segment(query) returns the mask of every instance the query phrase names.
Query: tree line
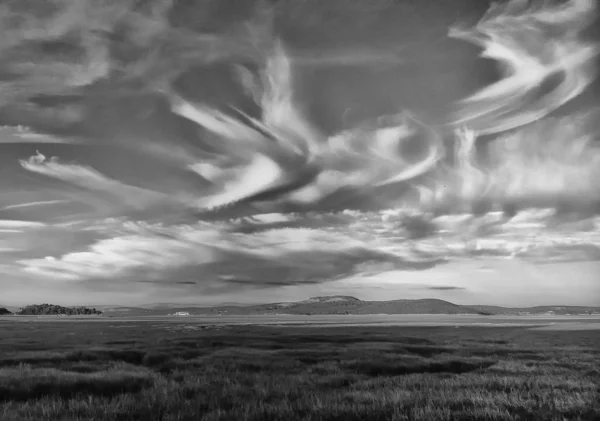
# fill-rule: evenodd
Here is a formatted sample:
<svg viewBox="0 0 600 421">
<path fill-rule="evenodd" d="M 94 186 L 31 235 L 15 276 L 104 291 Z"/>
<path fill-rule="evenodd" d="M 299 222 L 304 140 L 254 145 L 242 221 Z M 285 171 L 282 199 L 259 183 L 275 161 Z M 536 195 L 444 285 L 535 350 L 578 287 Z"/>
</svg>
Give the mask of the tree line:
<svg viewBox="0 0 600 421">
<path fill-rule="evenodd" d="M 15 314 L 20 315 L 101 315 L 102 311 L 97 310 L 94 308 L 88 308 L 83 306 L 71 307 L 64 307 L 59 305 L 45 304 L 35 304 L 26 306 L 18 310 Z"/>
</svg>

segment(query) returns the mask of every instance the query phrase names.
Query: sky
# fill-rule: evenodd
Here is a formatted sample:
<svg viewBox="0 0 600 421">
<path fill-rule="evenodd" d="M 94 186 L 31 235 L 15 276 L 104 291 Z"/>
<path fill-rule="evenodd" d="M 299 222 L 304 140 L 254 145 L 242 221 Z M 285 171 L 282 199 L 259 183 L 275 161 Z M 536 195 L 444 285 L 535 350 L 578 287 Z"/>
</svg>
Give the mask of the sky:
<svg viewBox="0 0 600 421">
<path fill-rule="evenodd" d="M 317 295 L 352 295 L 362 299 L 438 298 L 461 304 L 529 305 L 600 305 L 600 171 L 598 53 L 598 12 L 594 0 L 500 2 L 496 7 L 479 0 L 401 2 L 184 0 L 121 1 L 21 0 L 0 5 L 0 26 L 6 29 L 0 43 L 0 307 L 37 303 L 135 305 L 155 303 L 215 304 L 222 302 L 254 303 L 301 300 Z"/>
</svg>

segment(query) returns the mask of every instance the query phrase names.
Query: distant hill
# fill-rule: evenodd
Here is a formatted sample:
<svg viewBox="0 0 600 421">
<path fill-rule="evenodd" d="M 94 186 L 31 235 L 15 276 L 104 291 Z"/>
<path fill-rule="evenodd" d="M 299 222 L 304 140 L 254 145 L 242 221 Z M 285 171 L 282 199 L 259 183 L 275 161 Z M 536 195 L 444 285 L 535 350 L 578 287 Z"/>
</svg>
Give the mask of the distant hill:
<svg viewBox="0 0 600 421">
<path fill-rule="evenodd" d="M 525 315 L 529 314 L 532 315 L 542 315 L 546 314 L 563 315 L 599 314 L 600 314 L 600 307 L 578 306 L 539 306 L 523 308 L 508 308 L 496 306 L 472 305 L 471 308 L 492 314 Z"/>
<path fill-rule="evenodd" d="M 179 312 L 188 313 L 192 315 L 271 315 L 277 314 L 300 315 L 337 315 L 402 314 L 467 314 L 486 315 L 503 314 L 508 315 L 531 314 L 588 314 L 593 313 L 600 314 L 600 307 L 551 306 L 524 308 L 508 308 L 496 306 L 474 305 L 458 305 L 447 301 L 436 299 L 421 299 L 411 300 L 405 299 L 385 301 L 365 301 L 349 296 L 323 296 L 296 302 L 288 302 L 254 305 L 223 305 L 214 307 L 202 306 L 179 306 L 171 304 L 153 307 L 122 307 L 104 308 L 104 314 L 108 316 L 152 316 L 169 315 Z"/>
<path fill-rule="evenodd" d="M 6 308 L 2 307 L 0 307 L 0 316 L 10 315 L 14 314 Z"/>
<path fill-rule="evenodd" d="M 312 314 L 443 314 L 457 314 L 461 313 L 482 314 L 481 311 L 460 306 L 441 300 L 405 300 L 383 301 L 364 301 L 348 296 L 328 296 L 324 297 L 315 297 L 304 301 L 241 306 L 237 305 L 226 305 L 214 307 L 184 306 L 179 307 L 171 306 L 163 308 L 116 308 L 104 311 L 108 315 L 123 315 L 128 314 L 149 315 L 164 315 L 179 312 L 187 312 L 191 314 L 218 315 L 218 314 L 237 315 L 291 314 L 301 315 Z"/>
<path fill-rule="evenodd" d="M 10 312 L 14 314 L 19 308 L 18 306 L 5 305 L 1 303 L 0 304 L 0 308 L 3 308 Z"/>
<path fill-rule="evenodd" d="M 18 315 L 100 315 L 103 313 L 93 308 L 89 308 L 81 306 L 77 307 L 64 307 L 59 305 L 45 304 L 39 304 L 37 305 L 29 305 L 20 309 L 20 310 L 15 313 Z"/>
</svg>

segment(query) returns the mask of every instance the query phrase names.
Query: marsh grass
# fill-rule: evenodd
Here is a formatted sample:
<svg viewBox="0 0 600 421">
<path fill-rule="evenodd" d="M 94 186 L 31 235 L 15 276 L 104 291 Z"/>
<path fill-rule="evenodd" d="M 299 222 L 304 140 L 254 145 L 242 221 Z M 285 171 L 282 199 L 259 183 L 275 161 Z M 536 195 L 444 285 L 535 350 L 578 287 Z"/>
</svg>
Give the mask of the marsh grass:
<svg viewBox="0 0 600 421">
<path fill-rule="evenodd" d="M 600 331 L 549 332 L 528 330 L 524 328 L 466 328 L 396 327 L 291 328 L 250 326 L 213 329 L 174 329 L 143 322 L 133 325 L 79 322 L 38 322 L 16 323 L 0 322 L 0 420 L 141 420 L 257 420 L 349 421 L 360 420 L 494 420 L 585 421 L 600 420 Z"/>
</svg>

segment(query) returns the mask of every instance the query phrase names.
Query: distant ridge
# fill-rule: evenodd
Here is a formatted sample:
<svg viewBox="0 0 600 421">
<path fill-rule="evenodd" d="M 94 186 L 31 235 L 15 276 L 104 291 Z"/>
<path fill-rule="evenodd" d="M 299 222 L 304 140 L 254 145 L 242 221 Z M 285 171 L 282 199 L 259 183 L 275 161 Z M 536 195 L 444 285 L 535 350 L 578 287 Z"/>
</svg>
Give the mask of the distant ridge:
<svg viewBox="0 0 600 421">
<path fill-rule="evenodd" d="M 0 309 L 3 309 L 10 313 L 14 314 L 19 308 L 20 307 L 16 306 L 4 305 L 0 303 Z"/>
<path fill-rule="evenodd" d="M 239 306 L 239 305 L 203 306 L 166 304 L 152 308 L 146 307 L 122 307 L 104 308 L 104 314 L 108 316 L 145 315 L 167 315 L 180 312 L 192 315 L 299 315 L 328 315 L 411 314 L 467 314 L 484 315 L 505 314 L 509 315 L 528 314 L 600 314 L 600 307 L 560 306 L 542 306 L 527 308 L 508 308 L 496 306 L 474 305 L 458 305 L 447 301 L 436 299 L 402 299 L 386 301 L 364 301 L 351 296 L 334 295 L 314 297 L 301 301 Z"/>
</svg>

